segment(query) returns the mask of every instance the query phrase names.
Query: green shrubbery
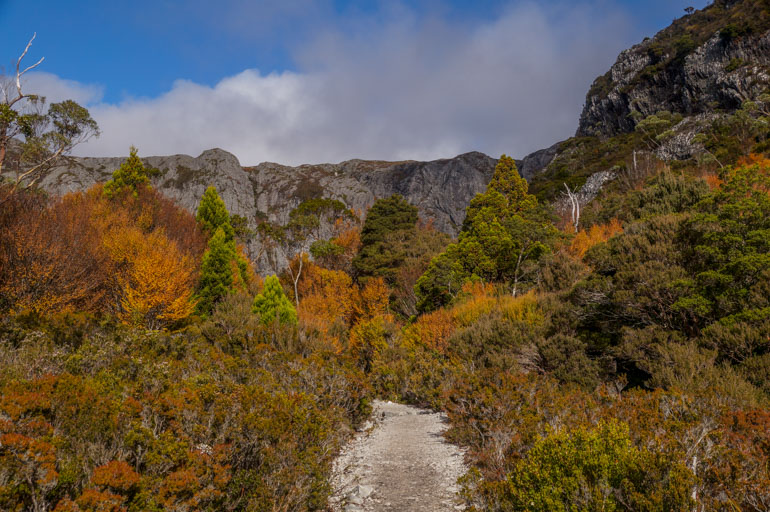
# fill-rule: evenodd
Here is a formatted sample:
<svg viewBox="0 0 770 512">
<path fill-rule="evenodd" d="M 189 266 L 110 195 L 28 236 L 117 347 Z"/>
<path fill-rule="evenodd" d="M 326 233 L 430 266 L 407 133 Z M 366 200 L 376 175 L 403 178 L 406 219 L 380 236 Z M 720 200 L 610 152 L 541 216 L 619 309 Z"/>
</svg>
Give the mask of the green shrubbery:
<svg viewBox="0 0 770 512">
<path fill-rule="evenodd" d="M 293 510 L 324 510 L 329 487 L 326 478 L 331 458 L 348 431 L 366 416 L 367 388 L 357 370 L 345 359 L 317 354 L 307 358 L 238 337 L 239 356 L 229 355 L 193 330 L 177 333 L 151 333 L 109 325 L 99 326 L 73 318 L 40 323 L 31 318 L 24 324 L 5 320 L 0 345 L 0 362 L 4 369 L 0 378 L 0 440 L 0 465 L 4 470 L 0 488 L 0 506 L 8 511 L 43 503 L 50 510 L 57 504 L 70 510 L 106 507 L 109 502 L 129 510 L 170 510 L 182 507 L 203 510 L 263 510 L 278 507 Z"/>
</svg>

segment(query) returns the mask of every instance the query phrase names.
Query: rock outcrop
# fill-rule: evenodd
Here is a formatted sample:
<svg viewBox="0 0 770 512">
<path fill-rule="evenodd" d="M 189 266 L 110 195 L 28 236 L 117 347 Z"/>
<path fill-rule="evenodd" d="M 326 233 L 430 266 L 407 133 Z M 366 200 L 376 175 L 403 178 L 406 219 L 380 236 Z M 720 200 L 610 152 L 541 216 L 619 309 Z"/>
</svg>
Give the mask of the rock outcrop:
<svg viewBox="0 0 770 512">
<path fill-rule="evenodd" d="M 749 0 L 727 2 L 723 0 L 691 15 L 683 17 L 654 37 L 622 52 L 608 73 L 597 79 L 589 92 L 581 115 L 577 136 L 593 136 L 608 137 L 632 131 L 637 121 L 632 113 L 639 119 L 664 110 L 689 116 L 738 109 L 744 101 L 755 99 L 770 86 L 770 29 L 757 13 L 765 14 L 760 2 Z"/>
<path fill-rule="evenodd" d="M 408 161 L 398 162 L 351 160 L 336 164 L 306 165 L 291 167 L 273 163 L 264 163 L 251 167 L 243 167 L 235 156 L 221 149 L 210 149 L 195 157 L 183 155 L 143 157 L 145 164 L 161 171 L 153 180 L 153 186 L 191 212 L 195 211 L 206 187 L 212 185 L 216 187 L 231 213 L 245 217 L 253 229 L 261 219 L 285 224 L 291 210 L 308 198 L 325 197 L 339 200 L 355 211 L 365 213 L 377 198 L 400 194 L 417 207 L 423 219 L 432 219 L 437 228 L 452 235 L 457 234 L 465 215 L 465 209 L 474 195 L 485 190 L 497 161 L 483 153 L 473 152 L 452 158 L 427 162 Z M 125 157 L 108 158 L 70 158 L 62 165 L 51 170 L 38 184 L 45 190 L 56 195 L 86 189 L 97 183 L 108 181 Z M 256 254 L 259 247 L 249 247 L 250 252 Z"/>
<path fill-rule="evenodd" d="M 543 170 L 547 168 L 554 159 L 559 153 L 559 149 L 563 141 L 555 144 L 548 148 L 539 150 L 528 155 L 520 161 L 516 161 L 521 176 L 529 181 Z"/>
<path fill-rule="evenodd" d="M 398 162 L 351 160 L 336 164 L 306 165 L 291 167 L 273 163 L 264 163 L 251 167 L 243 167 L 235 156 L 221 149 L 206 150 L 198 157 L 183 155 L 143 158 L 144 163 L 159 170 L 160 174 L 153 179 L 153 186 L 194 213 L 206 186 L 214 185 L 233 214 L 241 215 L 252 223 L 263 218 L 283 224 L 288 218 L 289 212 L 304 200 L 316 197 L 326 197 L 339 200 L 355 211 L 365 212 L 377 198 L 400 194 L 420 209 L 421 217 L 433 220 L 437 228 L 450 234 L 456 234 L 463 221 L 467 204 L 475 194 L 484 190 L 492 175 L 497 160 L 481 153 L 472 152 L 452 158 L 427 162 L 408 161 Z M 109 158 L 69 158 L 66 164 L 53 169 L 39 183 L 47 192 L 57 195 L 88 188 L 97 183 L 109 180 L 113 171 L 124 161 L 123 157 Z"/>
</svg>

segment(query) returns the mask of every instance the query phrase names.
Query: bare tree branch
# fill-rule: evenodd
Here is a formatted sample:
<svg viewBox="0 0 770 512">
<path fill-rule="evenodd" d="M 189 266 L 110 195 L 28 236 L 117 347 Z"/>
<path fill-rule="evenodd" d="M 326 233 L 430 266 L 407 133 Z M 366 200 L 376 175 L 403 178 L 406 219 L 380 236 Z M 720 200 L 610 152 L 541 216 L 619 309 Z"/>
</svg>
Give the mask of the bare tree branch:
<svg viewBox="0 0 770 512">
<path fill-rule="evenodd" d="M 61 147 L 43 161 L 17 176 L 16 182 L 13 188 L 16 189 L 24 179 L 33 174 L 55 160 L 64 153 L 67 148 L 65 147 Z M 32 186 L 37 180 L 39 176 L 35 178 L 23 188 L 28 188 Z"/>
<path fill-rule="evenodd" d="M 37 67 L 44 61 L 44 57 L 42 58 L 36 63 L 28 67 L 22 71 L 20 71 L 20 66 L 23 59 L 26 55 L 31 47 L 32 43 L 36 37 L 36 33 L 33 33 L 33 35 L 26 46 L 20 57 L 18 58 L 16 66 L 16 86 L 19 97 L 12 101 L 11 105 L 17 101 L 24 97 L 21 86 L 21 76 L 25 74 L 28 71 Z"/>
</svg>

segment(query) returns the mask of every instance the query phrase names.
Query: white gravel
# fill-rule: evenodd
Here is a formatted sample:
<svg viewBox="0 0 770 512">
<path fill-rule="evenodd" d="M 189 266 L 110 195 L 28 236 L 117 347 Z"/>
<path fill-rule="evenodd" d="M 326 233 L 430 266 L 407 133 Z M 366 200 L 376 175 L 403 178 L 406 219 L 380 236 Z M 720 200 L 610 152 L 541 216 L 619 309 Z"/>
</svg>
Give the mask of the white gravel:
<svg viewBox="0 0 770 512">
<path fill-rule="evenodd" d="M 463 510 L 457 498 L 457 479 L 467 471 L 461 449 L 446 442 L 442 436 L 447 427 L 445 415 L 396 403 L 375 401 L 371 423 L 346 446 L 334 464 L 332 482 L 335 492 L 331 500 L 332 510 L 336 512 L 353 512 L 408 511 L 431 512 Z"/>
</svg>

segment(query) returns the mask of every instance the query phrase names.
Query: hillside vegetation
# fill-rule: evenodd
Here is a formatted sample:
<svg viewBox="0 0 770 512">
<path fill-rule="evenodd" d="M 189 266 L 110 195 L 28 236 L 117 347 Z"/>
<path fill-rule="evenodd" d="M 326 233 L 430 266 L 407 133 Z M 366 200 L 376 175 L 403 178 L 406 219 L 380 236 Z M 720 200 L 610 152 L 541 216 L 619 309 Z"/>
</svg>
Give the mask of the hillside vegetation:
<svg viewBox="0 0 770 512">
<path fill-rule="evenodd" d="M 364 215 L 327 196 L 308 196 L 280 222 L 232 215 L 215 186 L 204 189 L 195 216 L 150 186 L 157 171 L 144 164 L 135 147 L 108 182 L 56 198 L 18 182 L 0 184 L 0 507 L 12 511 L 324 511 L 328 505 L 332 460 L 369 415 L 374 397 L 444 410 L 450 421 L 448 439 L 466 448 L 470 471 L 461 479 L 463 500 L 470 511 L 768 511 L 770 507 L 770 96 L 766 92 L 720 113 L 682 139 L 688 119 L 682 112 L 661 111 L 634 120 L 634 130 L 609 136 L 576 137 L 565 142 L 549 166 L 529 183 L 520 176 L 514 160 L 503 154 L 486 189 L 471 200 L 455 240 L 420 218 L 417 208 L 398 195 L 378 199 Z M 714 12 L 744 12 L 762 24 L 765 2 L 722 2 L 680 23 L 655 40 L 662 45 L 681 31 L 708 26 Z M 615 177 L 577 212 L 555 202 L 566 183 L 572 192 L 602 170 Z M 268 275 L 247 256 L 243 241 L 256 239 L 263 254 L 288 261 L 280 275 Z M 665 158 L 675 146 L 688 149 L 683 158 Z"/>
<path fill-rule="evenodd" d="M 0 503 L 8 510 L 267 510 L 323 510 L 329 491 L 327 477 L 332 458 L 349 433 L 367 414 L 372 395 L 445 409 L 451 418 L 450 439 L 468 447 L 474 469 L 464 479 L 464 498 L 477 510 L 566 510 L 572 505 L 632 510 L 716 510 L 735 503 L 742 510 L 763 510 L 768 501 L 770 332 L 770 159 L 753 153 L 718 171 L 715 164 L 661 170 L 630 191 L 609 190 L 595 203 L 594 224 L 575 233 L 557 227 L 504 155 L 486 192 L 472 200 L 459 240 L 450 244 L 429 225 L 419 224 L 413 207 L 396 197 L 377 202 L 362 225 L 343 210 L 337 210 L 339 235 L 314 246 L 314 261 L 300 251 L 282 276 L 260 278 L 241 254 L 229 214 L 213 188 L 206 192 L 196 219 L 149 188 L 141 161 L 133 155 L 108 184 L 53 200 L 31 190 L 10 195 L 3 210 L 0 274 L 3 302 L 0 393 Z M 323 201 L 304 206 L 274 239 L 286 242 L 315 227 Z"/>
</svg>

